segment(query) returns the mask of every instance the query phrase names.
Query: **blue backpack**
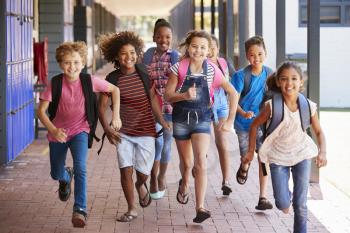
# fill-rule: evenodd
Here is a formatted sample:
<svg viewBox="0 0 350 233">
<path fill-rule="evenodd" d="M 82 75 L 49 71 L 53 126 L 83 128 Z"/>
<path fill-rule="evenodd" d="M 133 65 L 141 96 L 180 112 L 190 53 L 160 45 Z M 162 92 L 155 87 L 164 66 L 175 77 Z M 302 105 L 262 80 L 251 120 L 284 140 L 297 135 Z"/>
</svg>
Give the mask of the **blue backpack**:
<svg viewBox="0 0 350 233">
<path fill-rule="evenodd" d="M 154 53 L 156 49 L 156 47 L 151 47 L 144 53 L 143 58 L 143 63 L 147 65 L 151 64 Z M 170 57 L 170 61 L 173 66 L 179 59 L 179 55 L 177 51 L 173 50 L 171 50 Z"/>
</svg>

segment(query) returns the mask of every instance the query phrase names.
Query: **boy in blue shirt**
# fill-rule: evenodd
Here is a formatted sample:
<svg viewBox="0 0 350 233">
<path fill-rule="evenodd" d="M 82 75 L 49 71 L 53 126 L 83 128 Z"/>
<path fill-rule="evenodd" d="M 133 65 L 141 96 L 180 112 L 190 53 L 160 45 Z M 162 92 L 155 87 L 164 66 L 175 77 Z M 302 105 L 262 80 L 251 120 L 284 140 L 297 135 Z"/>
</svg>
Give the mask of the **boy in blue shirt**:
<svg viewBox="0 0 350 233">
<path fill-rule="evenodd" d="M 254 119 L 259 113 L 260 106 L 263 101 L 265 92 L 266 80 L 271 72 L 271 69 L 263 65 L 266 55 L 266 49 L 263 38 L 259 36 L 254 36 L 245 41 L 245 47 L 246 57 L 250 64 L 246 67 L 236 72 L 231 80 L 232 84 L 240 95 L 240 98 L 234 125 L 238 138 L 241 158 L 248 152 L 249 144 L 249 128 Z M 256 209 L 261 210 L 272 209 L 272 204 L 267 200 L 266 195 L 268 177 L 263 175 L 261 162 L 259 165 L 259 174 L 260 192 L 259 201 Z M 251 164 L 243 164 L 241 163 L 236 175 L 237 183 L 244 185 L 248 177 L 248 171 Z M 258 151 L 262 143 L 263 132 L 260 128 L 257 133 L 256 146 L 256 152 Z"/>
</svg>

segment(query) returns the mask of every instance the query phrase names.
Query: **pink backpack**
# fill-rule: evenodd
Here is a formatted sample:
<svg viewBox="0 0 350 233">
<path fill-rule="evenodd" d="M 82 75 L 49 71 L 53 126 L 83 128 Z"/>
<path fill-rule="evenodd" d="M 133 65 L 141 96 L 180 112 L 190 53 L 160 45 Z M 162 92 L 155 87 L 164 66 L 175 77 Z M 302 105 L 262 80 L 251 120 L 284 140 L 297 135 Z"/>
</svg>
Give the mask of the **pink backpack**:
<svg viewBox="0 0 350 233">
<path fill-rule="evenodd" d="M 208 59 L 207 58 L 206 62 L 214 67 L 214 77 L 212 85 L 210 86 L 209 93 L 211 100 L 213 100 L 214 94 L 214 90 L 218 88 L 220 88 L 219 87 L 221 83 L 223 74 L 222 73 L 220 69 Z M 189 58 L 184 58 L 179 62 L 178 75 L 178 81 L 177 85 L 176 90 L 179 90 L 182 86 L 187 73 L 188 68 L 190 64 L 190 62 Z M 227 68 L 227 63 L 226 66 Z"/>
</svg>

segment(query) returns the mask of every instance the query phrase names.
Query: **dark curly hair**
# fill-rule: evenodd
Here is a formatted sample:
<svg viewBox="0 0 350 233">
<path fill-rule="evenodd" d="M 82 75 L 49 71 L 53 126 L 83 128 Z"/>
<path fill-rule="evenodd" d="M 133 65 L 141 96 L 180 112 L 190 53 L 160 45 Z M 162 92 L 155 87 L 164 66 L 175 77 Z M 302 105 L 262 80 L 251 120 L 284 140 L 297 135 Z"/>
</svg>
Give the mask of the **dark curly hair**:
<svg viewBox="0 0 350 233">
<path fill-rule="evenodd" d="M 119 61 L 115 60 L 120 50 L 124 45 L 128 45 L 129 44 L 133 46 L 134 47 L 138 57 L 140 57 L 143 53 L 144 43 L 142 39 L 135 33 L 130 31 L 122 31 L 122 32 L 103 35 L 100 36 L 99 41 L 99 47 L 105 59 L 106 60 L 114 64 L 115 68 L 119 69 L 120 67 Z"/>
</svg>

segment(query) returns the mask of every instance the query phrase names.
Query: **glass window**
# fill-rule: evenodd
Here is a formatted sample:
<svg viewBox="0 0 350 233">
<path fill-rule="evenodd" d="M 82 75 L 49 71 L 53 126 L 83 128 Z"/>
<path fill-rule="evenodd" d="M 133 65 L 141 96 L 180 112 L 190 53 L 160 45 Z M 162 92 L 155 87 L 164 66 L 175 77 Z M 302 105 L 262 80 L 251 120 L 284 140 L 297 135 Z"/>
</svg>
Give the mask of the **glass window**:
<svg viewBox="0 0 350 233">
<path fill-rule="evenodd" d="M 321 6 L 320 9 L 320 23 L 323 24 L 340 24 L 341 22 L 340 10 L 340 6 Z"/>
<path fill-rule="evenodd" d="M 300 23 L 303 24 L 307 24 L 307 8 L 308 7 L 305 6 L 301 7 L 300 12 Z"/>
<path fill-rule="evenodd" d="M 350 6 L 347 6 L 345 9 L 345 24 L 350 24 Z"/>
</svg>

